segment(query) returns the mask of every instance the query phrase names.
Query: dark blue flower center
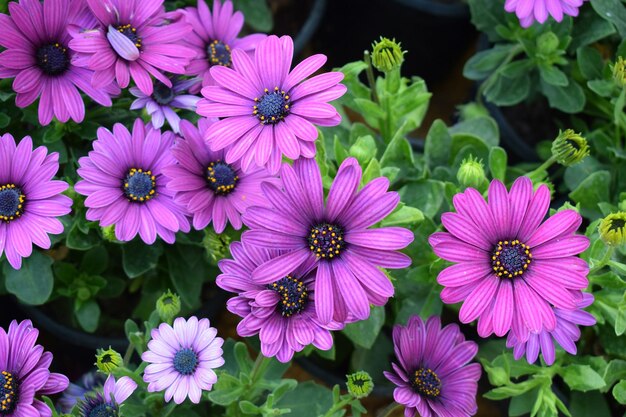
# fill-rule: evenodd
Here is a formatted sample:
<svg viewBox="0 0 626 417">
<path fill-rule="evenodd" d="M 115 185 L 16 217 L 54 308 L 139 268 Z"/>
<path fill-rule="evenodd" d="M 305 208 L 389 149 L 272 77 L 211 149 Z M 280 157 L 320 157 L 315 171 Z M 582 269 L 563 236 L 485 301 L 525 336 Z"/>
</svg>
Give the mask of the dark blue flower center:
<svg viewBox="0 0 626 417">
<path fill-rule="evenodd" d="M 117 30 L 124 35 L 134 43 L 137 48 L 141 48 L 142 44 L 142 39 L 138 36 L 136 28 L 135 28 L 130 24 L 125 24 L 127 25 L 123 25 L 117 26 Z"/>
<path fill-rule="evenodd" d="M 167 105 L 174 100 L 175 96 L 173 89 L 167 86 L 159 81 L 155 81 L 154 86 L 152 97 L 158 104 L 163 105 Z"/>
<path fill-rule="evenodd" d="M 23 212 L 25 198 L 20 189 L 13 184 L 8 184 L 0 186 L 0 221 L 8 222 L 15 219 L 20 216 Z"/>
<path fill-rule="evenodd" d="M 18 401 L 18 384 L 11 373 L 7 371 L 2 371 L 0 374 L 0 414 L 11 414 L 15 407 Z"/>
<path fill-rule="evenodd" d="M 345 246 L 344 236 L 342 228 L 333 224 L 323 223 L 312 227 L 308 239 L 309 248 L 319 258 L 332 258 L 340 255 L 341 251 Z"/>
<path fill-rule="evenodd" d="M 66 47 L 57 43 L 40 46 L 36 53 L 36 62 L 40 69 L 46 74 L 50 76 L 54 76 L 62 74 L 69 68 L 70 61 Z"/>
<path fill-rule="evenodd" d="M 183 348 L 176 353 L 174 357 L 173 363 L 174 367 L 180 374 L 185 375 L 190 375 L 194 373 L 196 369 L 198 362 L 198 358 L 196 353 L 192 349 L 188 348 Z"/>
<path fill-rule="evenodd" d="M 414 372 L 414 376 L 411 382 L 413 389 L 418 393 L 428 397 L 434 398 L 440 395 L 441 389 L 441 381 L 435 372 L 427 368 L 420 368 Z"/>
<path fill-rule="evenodd" d="M 308 300 L 309 295 L 306 287 L 303 282 L 289 275 L 271 284 L 267 284 L 267 288 L 274 291 L 280 295 L 280 301 L 277 305 L 277 309 L 284 317 L 289 317 L 303 310 Z"/>
<path fill-rule="evenodd" d="M 209 187 L 216 195 L 226 195 L 230 193 L 234 190 L 239 179 L 237 173 L 232 166 L 220 160 L 213 162 L 211 162 L 207 168 L 207 172 L 206 176 Z"/>
<path fill-rule="evenodd" d="M 522 243 L 518 240 L 507 241 L 498 241 L 498 243 L 494 248 L 491 259 L 492 269 L 498 276 L 506 278 L 512 278 L 522 274 L 527 269 L 531 262 L 532 257 L 529 246 Z"/>
<path fill-rule="evenodd" d="M 232 67 L 231 54 L 231 50 L 229 46 L 218 40 L 215 40 L 207 45 L 207 55 L 209 63 L 212 66 L 216 65 L 228 67 Z"/>
<path fill-rule="evenodd" d="M 290 105 L 289 96 L 286 92 L 281 90 L 277 87 L 272 91 L 265 89 L 264 94 L 254 99 L 256 104 L 253 108 L 253 114 L 260 120 L 262 124 L 275 124 L 284 119 L 289 112 Z"/>
<path fill-rule="evenodd" d="M 118 408 L 115 404 L 109 403 L 101 403 L 94 406 L 85 417 L 118 417 Z"/>
<path fill-rule="evenodd" d="M 123 186 L 123 189 L 129 201 L 144 202 L 152 198 L 156 195 L 156 179 L 150 170 L 146 170 L 131 168 L 125 179 Z"/>
</svg>

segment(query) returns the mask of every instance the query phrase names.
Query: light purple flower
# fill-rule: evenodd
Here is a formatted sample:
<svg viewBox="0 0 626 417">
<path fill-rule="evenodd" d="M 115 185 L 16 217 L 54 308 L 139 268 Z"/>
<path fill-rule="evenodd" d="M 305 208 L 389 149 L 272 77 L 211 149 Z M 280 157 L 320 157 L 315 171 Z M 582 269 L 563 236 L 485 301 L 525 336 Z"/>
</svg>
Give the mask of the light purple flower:
<svg viewBox="0 0 626 417">
<path fill-rule="evenodd" d="M 68 47 L 70 36 L 66 31 L 66 26 L 71 22 L 79 22 L 82 8 L 80 0 L 46 0 L 42 3 L 38 0 L 20 0 L 19 3 L 13 2 L 8 3 L 10 15 L 0 14 L 0 46 L 6 48 L 0 55 L 0 78 L 8 78 L 15 77 L 13 88 L 16 93 L 16 105 L 21 108 L 29 106 L 39 97 L 38 117 L 41 124 L 47 126 L 55 116 L 60 122 L 67 122 L 70 118 L 79 123 L 84 120 L 85 108 L 79 89 L 85 93 L 95 101 L 104 106 L 112 106 L 110 94 L 119 94 L 119 89 L 110 83 L 104 84 L 97 89 L 91 86 L 92 71 L 77 67 L 71 62 L 74 54 Z"/>
<path fill-rule="evenodd" d="M 243 233 L 242 238 L 247 246 L 286 251 L 285 253 L 261 264 L 252 272 L 252 279 L 259 284 L 271 284 L 312 261 L 316 262 L 317 268 L 314 290 L 316 295 L 315 307 L 320 323 L 327 324 L 333 320 L 344 324 L 350 314 L 356 320 L 366 319 L 370 313 L 370 303 L 381 307 L 394 293 L 394 288 L 388 277 L 379 268 L 406 268 L 411 262 L 409 257 L 397 251 L 406 247 L 415 238 L 410 230 L 397 227 L 369 228 L 383 219 L 396 208 L 400 198 L 396 192 L 387 192 L 389 181 L 383 177 L 375 179 L 358 191 L 361 180 L 361 168 L 355 158 L 348 158 L 342 164 L 330 189 L 325 206 L 322 181 L 319 167 L 314 159 L 300 158 L 293 165 L 283 164 L 281 171 L 282 188 L 264 182 L 262 189 L 273 207 L 249 207 L 243 217 L 244 223 L 251 229 Z"/>
<path fill-rule="evenodd" d="M 175 162 L 170 150 L 176 136 L 171 132 L 163 133 L 143 124 L 142 119 L 137 119 L 134 124 L 132 134 L 121 124 L 115 124 L 112 132 L 104 128 L 99 128 L 97 132 L 98 139 L 93 142 L 93 151 L 78 160 L 80 167 L 77 171 L 82 179 L 74 186 L 77 192 L 86 196 L 85 205 L 88 209 L 86 216 L 89 221 L 100 221 L 100 226 L 105 227 L 115 224 L 115 235 L 119 241 L 130 241 L 138 234 L 145 243 L 150 244 L 154 243 L 158 234 L 166 243 L 174 243 L 176 231 L 188 232 L 190 227 L 183 208 L 173 201 L 173 193 L 166 186 L 169 180 L 161 173 L 164 167 Z"/>
<path fill-rule="evenodd" d="M 33 150 L 33 144 L 30 136 L 25 136 L 17 146 L 14 139 L 10 134 L 0 135 L 0 256 L 4 253 L 13 269 L 21 269 L 22 259 L 32 255 L 32 243 L 44 249 L 48 249 L 52 246 L 48 234 L 61 234 L 64 228 L 58 217 L 68 214 L 71 210 L 72 199 L 60 194 L 69 187 L 65 181 L 51 180 L 59 169 L 58 153 L 47 154 L 47 149 L 42 146 Z"/>
<path fill-rule="evenodd" d="M 166 185 L 175 195 L 174 199 L 193 216 L 193 227 L 202 231 L 211 221 L 217 234 L 223 232 L 228 222 L 237 230 L 242 228 L 241 216 L 250 205 L 264 206 L 269 205 L 260 188 L 263 181 L 278 183 L 277 179 L 270 176 L 264 168 L 257 168 L 246 173 L 242 172 L 239 163 L 228 164 L 224 162 L 224 151 L 212 152 L 202 137 L 212 122 L 206 119 L 200 119 L 197 130 L 190 121 L 183 120 L 181 124 L 182 136 L 171 150 L 178 164 L 165 167 L 163 173 L 172 180 Z"/>
<path fill-rule="evenodd" d="M 126 376 L 121 377 L 117 382 L 113 375 L 109 375 L 104 383 L 102 395 L 98 392 L 94 395 L 85 397 L 80 403 L 81 417 L 104 416 L 116 416 L 120 415 L 119 411 L 122 404 L 126 399 L 130 397 L 137 387 L 137 383 L 133 381 L 130 377 Z"/>
<path fill-rule="evenodd" d="M 217 286 L 239 295 L 228 300 L 227 305 L 228 310 L 244 319 L 237 325 L 237 333 L 244 338 L 258 334 L 261 342 L 261 353 L 267 357 L 275 356 L 280 361 L 285 363 L 291 360 L 295 352 L 299 352 L 311 344 L 322 350 L 332 349 L 333 340 L 329 330 L 341 330 L 343 324 L 332 322 L 324 326 L 318 320 L 315 311 L 316 298 L 314 285 L 315 277 L 313 260 L 299 266 L 293 271 L 270 284 L 260 284 L 251 279 L 251 275 L 258 266 L 280 255 L 280 251 L 257 248 L 237 241 L 229 246 L 233 258 L 219 261 L 219 267 L 222 272 L 216 279 Z"/>
<path fill-rule="evenodd" d="M 197 8 L 188 7 L 184 11 L 187 22 L 191 24 L 194 31 L 183 39 L 184 43 L 196 52 L 196 57 L 192 59 L 187 69 L 187 74 L 197 76 L 202 79 L 202 85 L 213 85 L 214 81 L 210 74 L 209 68 L 214 65 L 218 65 L 232 67 L 231 52 L 234 48 L 251 53 L 259 42 L 268 36 L 264 34 L 251 34 L 241 38 L 237 37 L 244 23 L 244 15 L 239 11 L 233 13 L 233 3 L 229 0 L 221 4 L 221 0 L 214 0 L 212 12 L 204 0 L 198 0 Z M 199 85 L 197 90 L 190 90 L 196 92 L 200 90 Z"/>
<path fill-rule="evenodd" d="M 32 325 L 31 320 L 25 320 L 19 323 L 14 320 L 10 323 L 8 332 L 0 327 L 0 414 L 7 417 L 51 417 L 52 413 L 48 406 L 42 401 L 37 398 L 43 395 L 49 395 L 63 391 L 69 384 L 68 378 L 62 374 L 52 373 L 48 370 L 52 361 L 52 354 L 45 351 L 41 345 L 35 344 L 39 333 Z"/>
<path fill-rule="evenodd" d="M 519 19 L 522 27 L 526 28 L 530 26 L 536 21 L 542 24 L 551 16 L 558 22 L 562 21 L 564 15 L 578 16 L 579 10 L 585 0 L 506 0 L 505 6 L 505 10 L 512 13 L 514 12 Z"/>
<path fill-rule="evenodd" d="M 507 347 L 514 349 L 514 357 L 517 361 L 526 354 L 527 362 L 533 364 L 537 360 L 540 350 L 547 365 L 552 365 L 555 360 L 555 347 L 554 342 L 558 343 L 565 351 L 573 355 L 577 353 L 576 341 L 580 338 L 581 333 L 578 325 L 593 326 L 596 322 L 595 317 L 582 309 L 590 306 L 594 300 L 593 294 L 583 293 L 583 299 L 577 305 L 577 310 L 568 310 L 557 308 L 554 309 L 557 323 L 555 329 L 551 331 L 542 330 L 539 334 L 530 334 L 528 340 L 519 342 L 513 333 L 510 333 L 507 339 Z"/>
<path fill-rule="evenodd" d="M 240 160 L 243 171 L 247 172 L 253 165 L 264 166 L 273 174 L 278 172 L 283 155 L 294 160 L 301 156 L 312 159 L 315 155 L 315 141 L 319 135 L 315 125 L 334 126 L 340 123 L 341 118 L 336 109 L 328 103 L 342 96 L 347 88 L 339 82 L 344 78 L 341 72 L 324 73 L 303 82 L 326 62 L 325 55 L 315 55 L 304 60 L 290 72 L 293 54 L 293 40 L 288 36 L 269 36 L 260 42 L 255 50 L 254 61 L 243 51 L 232 50 L 233 69 L 223 66 L 214 66 L 209 70 L 217 85 L 204 87 L 201 92 L 205 98 L 198 103 L 197 113 L 206 117 L 219 117 L 223 119 L 211 126 L 205 138 L 214 151 L 230 147 L 226 152 L 225 159 L 228 164 Z"/>
<path fill-rule="evenodd" d="M 175 404 L 181 404 L 187 396 L 194 403 L 199 403 L 201 398 L 202 390 L 210 391 L 217 380 L 217 376 L 214 370 L 224 364 L 222 347 L 224 340 L 216 336 L 217 330 L 210 326 L 209 320 L 205 318 L 200 320 L 193 316 L 186 320 L 181 317 L 175 319 L 173 327 L 165 323 L 152 330 L 152 339 L 148 344 L 148 350 L 142 354 L 142 360 L 149 363 L 144 372 L 144 381 L 148 383 L 148 392 L 154 392 L 165 391 L 165 401 L 169 402 L 173 397 Z"/>
<path fill-rule="evenodd" d="M 549 332 L 555 330 L 556 318 L 551 304 L 560 309 L 574 310 L 582 297 L 581 289 L 587 288 L 588 264 L 577 256 L 590 245 L 587 237 L 575 234 L 582 221 L 581 216 L 573 210 L 563 210 L 543 222 L 550 204 L 550 190 L 543 184 L 534 193 L 532 182 L 526 177 L 519 177 L 509 190 L 498 180 L 492 181 L 488 191 L 488 204 L 479 192 L 472 188 L 454 196 L 453 203 L 457 212 L 442 214 L 442 223 L 448 232 L 436 232 L 428 240 L 437 256 L 456 264 L 445 269 L 438 275 L 438 282 L 445 287 L 441 294 L 442 301 L 449 304 L 464 301 L 459 314 L 461 322 L 468 323 L 478 319 L 478 334 L 484 338 L 493 333 L 503 337 L 511 328 L 519 341 L 526 341 L 530 333 L 538 333 L 545 329 Z"/>
<path fill-rule="evenodd" d="M 140 90 L 147 95 L 151 95 L 153 91 L 151 75 L 169 87 L 172 81 L 162 73 L 165 71 L 176 74 L 184 74 L 186 66 L 195 55 L 193 50 L 175 43 L 190 33 L 191 28 L 184 20 L 172 21 L 171 16 L 164 13 L 163 0 L 85 0 L 97 22 L 91 27 L 77 27 L 69 31 L 73 38 L 69 43 L 69 47 L 77 53 L 73 60 L 74 65 L 85 67 L 95 71 L 92 83 L 97 88 L 110 84 L 115 80 L 121 88 L 126 88 L 132 78 Z"/>
<path fill-rule="evenodd" d="M 174 109 L 177 108 L 195 111 L 197 102 L 201 99 L 197 95 L 181 94 L 184 90 L 189 90 L 192 85 L 200 83 L 198 79 L 184 80 L 175 77 L 171 78 L 172 86 L 171 88 L 157 80 L 154 81 L 154 89 L 151 95 L 144 94 L 138 87 L 131 87 L 129 90 L 131 94 L 137 98 L 131 105 L 130 109 L 135 110 L 145 108 L 147 112 L 151 117 L 151 121 L 154 128 L 160 129 L 163 125 L 166 118 L 171 128 L 175 133 L 179 133 L 180 118 Z"/>
<path fill-rule="evenodd" d="M 474 357 L 478 350 L 477 344 L 471 341 L 466 341 L 457 324 L 446 325 L 442 330 L 439 317 L 431 316 L 425 324 L 419 316 L 412 316 L 406 327 L 398 325 L 394 326 L 393 333 L 394 350 L 397 363 L 392 363 L 393 372 L 384 371 L 384 375 L 397 386 L 394 391 L 394 400 L 405 406 L 405 417 L 413 417 L 417 414 L 422 417 L 464 417 L 473 415 L 477 412 L 476 395 L 482 368 L 476 363 L 468 364 Z"/>
</svg>

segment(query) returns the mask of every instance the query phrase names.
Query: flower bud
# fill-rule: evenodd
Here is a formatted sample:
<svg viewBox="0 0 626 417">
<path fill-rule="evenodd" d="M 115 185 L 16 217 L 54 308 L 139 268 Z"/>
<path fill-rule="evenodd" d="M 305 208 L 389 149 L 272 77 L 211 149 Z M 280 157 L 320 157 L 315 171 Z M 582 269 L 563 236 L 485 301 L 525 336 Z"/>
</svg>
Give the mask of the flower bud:
<svg viewBox="0 0 626 417">
<path fill-rule="evenodd" d="M 482 161 L 470 155 L 469 157 L 463 160 L 457 174 L 457 179 L 462 186 L 465 187 L 479 188 L 487 181 Z"/>
<path fill-rule="evenodd" d="M 606 245 L 615 246 L 623 245 L 626 241 L 626 235 L 625 231 L 626 227 L 626 212 L 621 211 L 616 213 L 612 213 L 605 217 L 600 223 L 598 228 L 600 237 L 605 243 Z"/>
<path fill-rule="evenodd" d="M 98 349 L 96 353 L 96 361 L 95 365 L 97 366 L 98 370 L 104 373 L 109 374 L 119 367 L 122 366 L 123 362 L 121 355 L 110 347 L 107 349 Z"/>
<path fill-rule="evenodd" d="M 358 371 L 352 374 L 347 375 L 347 387 L 349 394 L 358 399 L 366 397 L 371 393 L 374 387 L 373 381 L 371 377 L 367 372 L 363 371 Z"/>
<path fill-rule="evenodd" d="M 370 160 L 376 156 L 377 150 L 376 143 L 374 139 L 371 135 L 367 135 L 358 138 L 354 144 L 349 148 L 349 154 L 355 157 L 362 166 L 366 166 L 370 161 Z"/>
<path fill-rule="evenodd" d="M 115 224 L 108 226 L 100 228 L 104 239 L 110 242 L 119 242 L 116 237 L 115 232 Z"/>
<path fill-rule="evenodd" d="M 177 294 L 173 293 L 168 289 L 156 302 L 156 309 L 158 314 L 160 318 L 163 322 L 171 322 L 173 318 L 177 316 L 181 309 L 181 305 L 180 298 Z"/>
<path fill-rule="evenodd" d="M 615 63 L 611 66 L 613 78 L 616 84 L 620 87 L 626 87 L 626 60 L 620 56 L 617 59 Z"/>
<path fill-rule="evenodd" d="M 404 60 L 403 54 L 407 52 L 402 50 L 400 42 L 396 42 L 395 39 L 390 40 L 381 36 L 380 41 L 372 43 L 373 52 L 372 50 L 372 63 L 376 69 L 382 72 L 388 72 L 400 68 Z"/>
<path fill-rule="evenodd" d="M 536 41 L 537 49 L 539 53 L 545 56 L 551 55 L 557 51 L 560 42 L 558 36 L 552 32 L 548 31 L 539 36 Z"/>
<path fill-rule="evenodd" d="M 589 155 L 589 147 L 586 139 L 579 134 L 570 129 L 560 132 L 559 136 L 554 141 L 552 145 L 552 154 L 558 163 L 565 166 L 571 166 L 580 162 L 587 156 Z"/>
<path fill-rule="evenodd" d="M 205 249 L 209 258 L 213 264 L 217 264 L 218 261 L 228 256 L 229 254 L 229 247 L 231 240 L 229 236 L 224 233 L 219 234 L 215 233 L 212 229 L 205 229 L 205 235 L 202 242 Z"/>
</svg>

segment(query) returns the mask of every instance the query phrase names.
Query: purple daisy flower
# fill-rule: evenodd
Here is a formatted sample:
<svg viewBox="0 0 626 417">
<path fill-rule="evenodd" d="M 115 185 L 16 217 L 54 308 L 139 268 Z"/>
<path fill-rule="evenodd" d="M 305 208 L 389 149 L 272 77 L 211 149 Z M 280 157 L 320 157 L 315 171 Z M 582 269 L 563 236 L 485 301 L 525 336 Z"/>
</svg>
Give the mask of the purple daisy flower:
<svg viewBox="0 0 626 417">
<path fill-rule="evenodd" d="M 44 351 L 44 347 L 35 344 L 39 333 L 32 325 L 31 320 L 25 320 L 19 323 L 14 320 L 10 323 L 8 332 L 0 327 L 0 414 L 7 417 L 51 417 L 52 413 L 49 406 L 35 397 L 53 394 L 63 391 L 69 384 L 68 378 L 61 374 L 49 372 L 49 368 L 52 361 L 52 353 Z"/>
<path fill-rule="evenodd" d="M 63 392 L 62 396 L 57 403 L 57 407 L 63 414 L 70 414 L 74 406 L 80 401 L 85 400 L 87 394 L 94 392 L 97 389 L 102 389 L 105 381 L 106 375 L 102 373 L 94 371 L 91 371 L 83 374 L 79 380 L 74 383 L 69 383 L 69 386 Z"/>
<path fill-rule="evenodd" d="M 438 257 L 457 264 L 444 269 L 438 276 L 438 282 L 445 287 L 441 294 L 442 301 L 449 304 L 464 301 L 459 314 L 460 319 L 464 324 L 478 319 L 478 332 L 484 338 L 493 333 L 503 337 L 511 328 L 519 341 L 526 341 L 529 333 L 539 333 L 544 329 L 549 332 L 555 330 L 556 318 L 552 305 L 565 310 L 574 310 L 582 297 L 581 290 L 587 287 L 588 264 L 577 256 L 589 246 L 588 237 L 575 234 L 582 221 L 581 216 L 573 210 L 566 210 L 556 213 L 542 224 L 550 204 L 550 190 L 543 184 L 534 193 L 532 182 L 526 177 L 520 177 L 513 184 L 509 193 L 501 181 L 493 180 L 488 191 L 488 204 L 479 192 L 472 188 L 454 196 L 453 203 L 457 213 L 443 213 L 441 222 L 449 232 L 436 232 L 428 239 Z"/>
<path fill-rule="evenodd" d="M 97 23 L 92 27 L 84 27 L 69 31 L 73 37 L 68 46 L 78 54 L 72 59 L 75 65 L 86 67 L 95 71 L 92 81 L 93 85 L 97 88 L 111 84 L 115 80 L 121 88 L 126 88 L 132 78 L 138 87 L 145 95 L 153 94 L 153 85 L 150 74 L 170 88 L 172 85 L 170 79 L 161 72 L 165 71 L 176 74 L 184 74 L 190 59 L 195 57 L 195 51 L 175 43 L 190 33 L 191 27 L 183 20 L 173 21 L 164 13 L 163 0 L 85 0 Z"/>
<path fill-rule="evenodd" d="M 184 10 L 185 17 L 193 29 L 192 33 L 184 38 L 184 43 L 196 52 L 196 57 L 192 59 L 187 69 L 187 74 L 200 77 L 204 86 L 211 85 L 215 83 L 209 72 L 210 67 L 216 65 L 232 67 L 231 51 L 236 48 L 246 52 L 251 53 L 259 42 L 268 36 L 264 34 L 252 34 L 241 38 L 237 37 L 244 24 L 244 15 L 239 11 L 233 13 L 233 3 L 229 0 L 225 1 L 223 5 L 217 0 L 213 1 L 213 10 L 211 11 L 204 0 L 198 0 L 197 8 L 189 7 Z M 197 90 L 191 90 L 195 92 L 200 90 L 199 85 Z"/>
<path fill-rule="evenodd" d="M 117 382 L 113 375 L 109 375 L 106 380 L 103 387 L 102 394 L 98 392 L 92 396 L 88 396 L 80 402 L 81 413 L 81 417 L 106 416 L 118 416 L 121 404 L 130 397 L 137 387 L 137 383 L 133 381 L 130 377 L 126 376 L 121 377 Z"/>
<path fill-rule="evenodd" d="M 137 119 L 134 124 L 132 134 L 121 124 L 115 124 L 112 132 L 104 128 L 99 128 L 97 132 L 98 139 L 93 142 L 93 151 L 78 160 L 80 167 L 77 171 L 82 179 L 74 186 L 77 192 L 88 197 L 84 205 L 88 207 L 86 218 L 91 221 L 100 221 L 100 226 L 105 227 L 115 224 L 115 235 L 119 241 L 130 241 L 138 234 L 145 243 L 150 244 L 154 243 L 158 234 L 166 243 L 174 243 L 176 231 L 189 232 L 190 226 L 183 209 L 173 199 L 173 193 L 166 186 L 170 180 L 161 174 L 164 167 L 175 162 L 170 150 L 175 136 L 171 131 L 163 133 L 143 124 L 142 119 Z"/>
<path fill-rule="evenodd" d="M 519 19 L 522 27 L 526 28 L 530 26 L 536 21 L 542 24 L 551 16 L 558 22 L 562 21 L 564 15 L 578 16 L 579 10 L 585 0 L 506 0 L 505 9 L 508 12 L 514 12 Z"/>
<path fill-rule="evenodd" d="M 527 341 L 519 342 L 513 333 L 510 333 L 507 339 L 507 347 L 514 349 L 514 357 L 517 361 L 526 354 L 527 362 L 533 364 L 537 360 L 540 349 L 547 365 L 552 365 L 555 360 L 555 341 L 567 352 L 573 355 L 577 353 L 576 341 L 580 338 L 581 332 L 577 325 L 591 326 L 596 323 L 595 317 L 582 309 L 590 306 L 594 300 L 593 294 L 583 293 L 583 299 L 577 303 L 577 310 L 568 310 L 556 308 L 554 310 L 557 322 L 554 331 L 548 331 L 544 330 L 537 334 L 530 334 Z"/>
<path fill-rule="evenodd" d="M 379 268 L 406 268 L 411 262 L 409 257 L 397 251 L 406 247 L 415 238 L 410 230 L 398 227 L 368 228 L 384 219 L 399 203 L 398 193 L 387 191 L 390 182 L 384 177 L 374 179 L 357 192 L 361 179 L 361 168 L 355 158 L 348 158 L 342 164 L 330 189 L 325 206 L 322 181 L 319 167 L 314 159 L 300 158 L 293 165 L 283 164 L 281 171 L 282 189 L 272 184 L 265 183 L 260 186 L 273 207 L 249 207 L 243 217 L 244 223 L 251 229 L 243 233 L 242 238 L 247 245 L 270 249 L 285 250 L 283 254 L 261 264 L 252 272 L 252 279 L 259 284 L 271 284 L 312 261 L 317 264 L 314 288 L 316 299 L 315 307 L 320 323 L 327 324 L 333 320 L 342 323 L 346 322 L 349 314 L 357 320 L 367 319 L 370 312 L 370 303 L 381 307 L 394 293 L 394 288 L 388 277 Z"/>
<path fill-rule="evenodd" d="M 237 333 L 244 338 L 258 334 L 261 342 L 261 353 L 267 357 L 276 356 L 278 360 L 285 363 L 291 360 L 295 352 L 299 352 L 311 344 L 322 350 L 332 349 L 333 341 L 330 330 L 341 330 L 343 324 L 332 322 L 324 326 L 318 320 L 315 312 L 314 263 L 311 259 L 305 264 L 299 266 L 290 273 L 270 284 L 260 284 L 251 279 L 253 271 L 259 266 L 280 255 L 280 251 L 257 248 L 240 242 L 235 242 L 229 246 L 234 260 L 227 259 L 219 261 L 219 267 L 222 272 L 217 278 L 216 282 L 219 287 L 239 295 L 228 300 L 227 305 L 228 310 L 244 319 L 237 326 Z"/>
<path fill-rule="evenodd" d="M 269 205 L 259 187 L 264 180 L 279 183 L 277 179 L 270 176 L 265 169 L 257 168 L 246 173 L 242 172 L 239 163 L 227 164 L 224 160 L 224 151 L 212 152 L 202 137 L 212 122 L 200 119 L 198 129 L 190 122 L 183 120 L 181 124 L 182 136 L 171 150 L 178 164 L 165 167 L 163 173 L 171 179 L 167 186 L 175 195 L 175 201 L 184 206 L 193 217 L 193 227 L 201 231 L 212 221 L 213 227 L 217 233 L 223 232 L 228 222 L 238 231 L 242 226 L 241 216 L 250 205 L 264 206 Z"/>
<path fill-rule="evenodd" d="M 324 73 L 303 82 L 326 62 L 325 55 L 315 55 L 304 60 L 290 71 L 293 54 L 293 40 L 288 36 L 270 36 L 258 43 L 253 61 L 244 51 L 232 50 L 233 68 L 216 65 L 209 70 L 217 85 L 204 87 L 201 92 L 205 98 L 198 103 L 197 113 L 203 116 L 225 118 L 211 126 L 205 138 L 214 151 L 230 147 L 225 154 L 226 163 L 231 163 L 240 160 L 243 171 L 247 172 L 255 161 L 257 166 L 266 166 L 272 175 L 278 172 L 283 155 L 294 160 L 301 156 L 312 159 L 315 155 L 315 144 L 318 134 L 315 124 L 323 126 L 334 126 L 340 123 L 341 118 L 336 109 L 327 103 L 342 96 L 347 88 L 339 82 L 344 78 L 341 72 Z"/>
<path fill-rule="evenodd" d="M 171 78 L 172 88 L 155 79 L 153 93 L 149 96 L 136 87 L 131 87 L 129 90 L 131 94 L 137 98 L 131 105 L 130 109 L 135 110 L 145 108 L 147 112 L 151 117 L 152 126 L 156 129 L 160 129 L 163 125 L 166 118 L 171 128 L 175 133 L 179 133 L 180 116 L 173 110 L 176 108 L 195 111 L 197 103 L 201 97 L 181 93 L 199 82 L 197 79 L 183 80 L 174 77 Z"/>
<path fill-rule="evenodd" d="M 0 78 L 8 78 L 15 77 L 13 88 L 16 93 L 16 105 L 21 108 L 29 106 L 39 97 L 38 117 L 41 124 L 47 126 L 55 116 L 60 122 L 67 122 L 70 118 L 79 123 L 84 120 L 85 108 L 79 89 L 103 106 L 112 106 L 110 94 L 118 94 L 120 89 L 110 84 L 104 84 L 98 89 L 91 86 L 92 71 L 75 66 L 71 61 L 75 53 L 67 48 L 71 38 L 66 29 L 68 24 L 79 20 L 81 9 L 81 0 L 46 0 L 42 3 L 38 0 L 20 0 L 19 3 L 13 2 L 9 3 L 9 15 L 0 14 L 0 46 L 6 48 L 0 55 Z"/>
<path fill-rule="evenodd" d="M 411 316 L 406 327 L 399 325 L 394 326 L 393 333 L 394 351 L 398 364 L 392 363 L 393 372 L 384 371 L 385 377 L 397 386 L 394 391 L 394 400 L 405 406 L 405 417 L 413 417 L 417 414 L 422 417 L 447 416 L 461 417 L 474 415 L 477 411 L 476 396 L 481 369 L 478 363 L 467 364 L 474 358 L 479 348 L 475 342 L 467 341 L 457 324 L 450 324 L 441 329 L 440 317 L 434 316 L 430 317 L 425 324 L 419 316 Z"/>
<path fill-rule="evenodd" d="M 59 169 L 58 153 L 47 154 L 47 148 L 42 146 L 33 150 L 33 144 L 30 137 L 26 136 L 16 145 L 14 138 L 10 134 L 0 135 L 0 256 L 4 253 L 13 269 L 21 269 L 22 259 L 31 256 L 33 243 L 43 249 L 48 249 L 52 246 L 48 234 L 59 234 L 63 232 L 64 227 L 57 217 L 68 214 L 71 210 L 72 201 L 69 197 L 59 194 L 68 188 L 68 183 L 51 179 Z"/>
<path fill-rule="evenodd" d="M 194 403 L 198 404 L 201 398 L 202 390 L 210 391 L 217 380 L 217 376 L 214 370 L 224 364 L 222 347 L 224 340 L 216 336 L 217 330 L 211 326 L 207 318 L 199 320 L 193 315 L 188 321 L 179 316 L 174 322 L 173 327 L 163 322 L 157 329 L 153 329 L 151 333 L 152 340 L 148 344 L 148 350 L 142 354 L 142 360 L 149 363 L 144 372 L 144 381 L 148 383 L 148 392 L 154 392 L 165 391 L 165 401 L 169 402 L 173 397 L 175 404 L 181 404 L 187 396 Z"/>
</svg>

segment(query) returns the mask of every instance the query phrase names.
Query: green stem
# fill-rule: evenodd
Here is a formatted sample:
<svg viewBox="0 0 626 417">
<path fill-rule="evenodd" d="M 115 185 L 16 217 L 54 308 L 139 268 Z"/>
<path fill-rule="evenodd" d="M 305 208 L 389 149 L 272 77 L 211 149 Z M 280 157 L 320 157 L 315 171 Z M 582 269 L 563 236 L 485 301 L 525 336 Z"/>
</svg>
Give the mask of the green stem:
<svg viewBox="0 0 626 417">
<path fill-rule="evenodd" d="M 618 149 L 622 149 L 621 132 L 620 123 L 620 119 L 624 109 L 624 104 L 626 100 L 626 88 L 622 88 L 619 96 L 615 102 L 615 106 L 613 114 L 613 122 L 615 126 L 615 142 Z"/>
<path fill-rule="evenodd" d="M 251 382 L 253 387 L 259 380 L 263 378 L 267 369 L 271 362 L 271 359 L 266 357 L 260 352 L 257 356 L 250 375 Z"/>
<path fill-rule="evenodd" d="M 122 376 L 127 376 L 134 380 L 139 386 L 145 386 L 145 383 L 142 378 L 140 374 L 141 373 L 130 371 L 128 368 L 124 367 L 119 367 L 121 368 L 117 368 L 114 372 L 115 374 L 118 378 Z"/>
<path fill-rule="evenodd" d="M 538 167 L 532 171 L 526 174 L 530 177 L 542 171 L 547 171 L 548 168 L 556 162 L 556 157 L 552 156 Z"/>
<path fill-rule="evenodd" d="M 174 402 L 170 402 L 164 409 L 163 407 L 160 417 L 168 417 L 175 409 L 177 404 Z"/>
<path fill-rule="evenodd" d="M 588 275 L 591 275 L 600 270 L 609 262 L 614 251 L 614 247 L 610 246 L 609 246 L 603 257 L 598 264 L 591 269 L 590 270 Z"/>
<path fill-rule="evenodd" d="M 129 344 L 127 348 L 123 358 L 123 362 L 124 366 L 128 366 L 134 350 L 134 345 L 133 343 L 129 341 Z"/>
<path fill-rule="evenodd" d="M 394 414 L 395 411 L 403 408 L 404 406 L 401 404 L 400 404 L 393 402 L 388 408 L 387 406 L 387 410 L 385 413 L 382 417 L 389 417 Z"/>
<path fill-rule="evenodd" d="M 349 404 L 353 400 L 352 396 L 347 395 L 342 398 L 338 403 L 332 405 L 332 407 L 321 417 L 330 417 L 336 413 L 338 411 L 342 409 Z"/>
<path fill-rule="evenodd" d="M 366 71 L 368 83 L 370 87 L 372 101 L 379 104 L 379 99 L 376 90 L 376 83 L 370 56 L 369 51 L 365 50 L 364 53 L 364 62 L 367 64 Z"/>
</svg>

